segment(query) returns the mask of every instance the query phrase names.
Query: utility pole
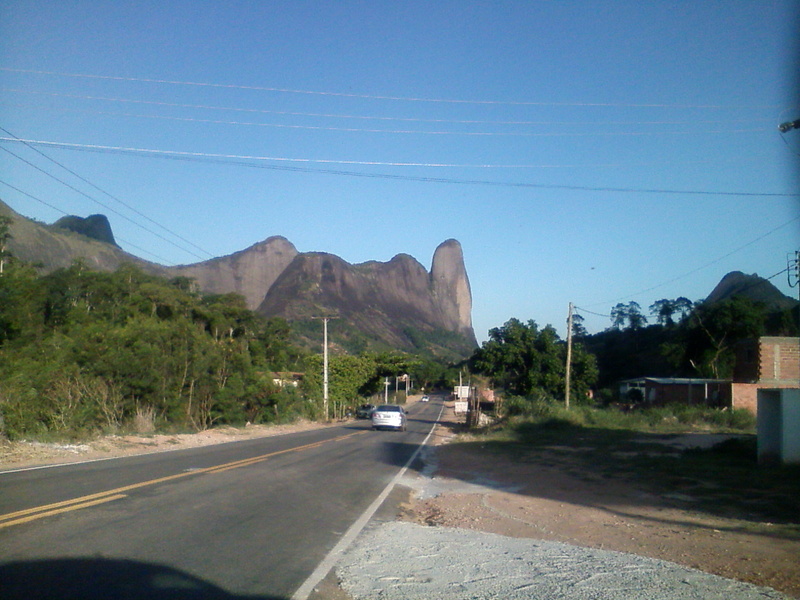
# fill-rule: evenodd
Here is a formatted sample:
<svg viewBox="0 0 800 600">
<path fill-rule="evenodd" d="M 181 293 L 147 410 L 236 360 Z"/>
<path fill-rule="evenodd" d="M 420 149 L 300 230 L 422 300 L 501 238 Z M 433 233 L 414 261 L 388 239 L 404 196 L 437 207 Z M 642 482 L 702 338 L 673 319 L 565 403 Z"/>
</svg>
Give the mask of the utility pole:
<svg viewBox="0 0 800 600">
<path fill-rule="evenodd" d="M 567 356 L 566 360 L 565 393 L 565 406 L 569 411 L 570 405 L 570 391 L 571 369 L 572 345 L 573 313 L 573 305 L 570 301 L 568 311 L 568 318 L 567 323 L 568 327 L 567 336 Z"/>
<path fill-rule="evenodd" d="M 328 402 L 329 398 L 329 384 L 328 353 L 328 321 L 339 317 L 326 316 L 321 317 L 310 317 L 313 319 L 319 319 L 323 321 L 323 401 L 325 418 L 326 422 L 329 418 Z"/>
<path fill-rule="evenodd" d="M 787 259 L 787 272 L 788 282 L 790 287 L 798 286 L 799 297 L 800 299 L 800 251 L 796 251 L 793 259 L 789 256 Z"/>
<path fill-rule="evenodd" d="M 384 383 L 385 387 L 384 404 L 388 404 L 388 391 L 390 384 L 390 382 L 388 376 L 387 376 Z"/>
</svg>

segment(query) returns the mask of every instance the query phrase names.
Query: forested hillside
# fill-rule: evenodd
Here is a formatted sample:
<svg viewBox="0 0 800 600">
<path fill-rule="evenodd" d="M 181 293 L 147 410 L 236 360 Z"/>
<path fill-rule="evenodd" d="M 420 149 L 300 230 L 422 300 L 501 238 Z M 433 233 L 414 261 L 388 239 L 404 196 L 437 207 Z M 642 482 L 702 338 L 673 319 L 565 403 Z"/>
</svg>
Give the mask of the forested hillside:
<svg viewBox="0 0 800 600">
<path fill-rule="evenodd" d="M 325 417 L 321 385 L 321 357 L 298 349 L 289 342 L 291 331 L 287 322 L 279 318 L 265 319 L 247 308 L 244 298 L 236 294 L 204 295 L 196 292 L 191 278 L 179 277 L 168 280 L 151 275 L 132 265 L 123 265 L 114 272 L 94 272 L 80 262 L 45 275 L 7 254 L 4 243 L 8 236 L 7 223 L 0 221 L 0 434 L 13 439 L 25 436 L 86 436 L 98 431 L 172 429 L 201 429 L 220 423 L 241 424 Z M 432 382 L 441 376 L 442 367 L 401 354 L 364 354 L 357 356 L 331 356 L 330 415 L 357 404 L 361 397 L 382 388 L 382 377 L 413 371 L 416 380 Z M 274 372 L 307 372 L 300 388 L 276 386 Z"/>
<path fill-rule="evenodd" d="M 261 320 L 245 307 L 241 296 L 201 296 L 190 292 L 188 279 L 160 280 L 128 265 L 111 274 L 91 271 L 79 264 L 40 278 L 30 266 L 11 263 L 0 277 L 0 407 L 6 434 L 10 437 L 50 432 L 69 433 L 118 427 L 137 420 L 140 431 L 164 424 L 201 429 L 217 422 L 271 421 L 304 412 L 298 396 L 273 385 L 271 371 L 296 368 L 303 358 L 285 342 L 288 330 L 283 322 Z"/>
<path fill-rule="evenodd" d="M 693 303 L 684 298 L 659 300 L 650 307 L 650 316 L 656 323 L 651 325 L 637 303 L 619 304 L 612 309 L 613 326 L 605 331 L 592 335 L 577 330 L 577 338 L 585 344 L 587 351 L 597 356 L 600 377 L 598 383 L 600 388 L 610 387 L 622 379 L 648 376 L 655 377 L 675 377 L 732 378 L 737 344 L 745 340 L 767 335 L 778 336 L 797 336 L 800 329 L 800 304 L 786 297 L 788 308 L 749 297 L 744 289 L 725 298 Z"/>
</svg>

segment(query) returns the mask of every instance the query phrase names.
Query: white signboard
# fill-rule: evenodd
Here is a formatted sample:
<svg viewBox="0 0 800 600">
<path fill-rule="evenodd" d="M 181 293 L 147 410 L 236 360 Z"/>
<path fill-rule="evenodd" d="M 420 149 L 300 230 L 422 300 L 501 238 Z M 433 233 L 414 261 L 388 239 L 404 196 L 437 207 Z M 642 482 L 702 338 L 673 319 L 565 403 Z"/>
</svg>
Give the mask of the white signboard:
<svg viewBox="0 0 800 600">
<path fill-rule="evenodd" d="M 470 388 L 469 386 L 455 386 L 454 391 L 456 399 L 465 399 L 469 398 Z"/>
<path fill-rule="evenodd" d="M 464 414 L 468 412 L 468 402 L 464 401 L 456 401 L 455 404 L 454 409 L 456 414 Z"/>
</svg>

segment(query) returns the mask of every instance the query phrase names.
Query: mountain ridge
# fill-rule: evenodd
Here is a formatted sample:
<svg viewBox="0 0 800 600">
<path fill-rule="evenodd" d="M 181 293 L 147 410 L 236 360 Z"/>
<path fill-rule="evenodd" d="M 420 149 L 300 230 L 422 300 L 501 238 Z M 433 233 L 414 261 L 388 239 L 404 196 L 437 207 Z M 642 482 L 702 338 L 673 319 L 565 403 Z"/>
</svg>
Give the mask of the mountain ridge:
<svg viewBox="0 0 800 600">
<path fill-rule="evenodd" d="M 732 271 L 725 275 L 704 301 L 710 304 L 730 299 L 736 296 L 744 296 L 754 301 L 762 303 L 766 306 L 768 310 L 779 311 L 793 308 L 799 302 L 784 294 L 768 280 L 754 274 L 748 275 L 740 271 Z"/>
<path fill-rule="evenodd" d="M 332 254 L 321 252 L 300 253 L 286 237 L 275 235 L 235 253 L 191 264 L 166 266 L 144 260 L 125 252 L 108 241 L 110 229 L 79 227 L 86 222 L 79 217 L 65 218 L 67 223 L 79 223 L 78 232 L 36 222 L 16 213 L 0 200 L 0 215 L 12 217 L 8 249 L 22 261 L 41 265 L 44 272 L 68 267 L 79 258 L 91 268 L 109 271 L 129 262 L 150 273 L 168 278 L 187 277 L 203 292 L 213 294 L 237 293 L 243 296 L 249 308 L 268 318 L 278 316 L 297 322 L 322 314 L 339 316 L 348 326 L 343 341 L 358 349 L 390 349 L 427 352 L 455 359 L 467 357 L 478 344 L 471 323 L 471 293 L 460 242 L 446 239 L 435 251 L 430 273 L 412 256 L 400 252 L 387 262 L 369 261 L 353 265 Z M 316 343 L 315 338 L 301 322 L 296 329 L 306 344 Z"/>
</svg>

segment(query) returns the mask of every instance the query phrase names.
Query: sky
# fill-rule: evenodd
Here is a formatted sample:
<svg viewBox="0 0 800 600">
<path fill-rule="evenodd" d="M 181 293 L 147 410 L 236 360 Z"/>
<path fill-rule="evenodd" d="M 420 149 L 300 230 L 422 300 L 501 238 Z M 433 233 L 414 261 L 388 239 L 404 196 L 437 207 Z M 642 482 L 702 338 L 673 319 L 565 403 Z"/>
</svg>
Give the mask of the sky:
<svg viewBox="0 0 800 600">
<path fill-rule="evenodd" d="M 787 261 L 800 247 L 800 129 L 780 133 L 777 125 L 800 118 L 798 43 L 800 1 L 529 0 L 520 2 L 272 1 L 4 1 L 0 12 L 0 198 L 21 214 L 50 224 L 65 215 L 106 214 L 121 248 L 139 257 L 165 265 L 188 264 L 236 252 L 274 235 L 285 236 L 301 252 L 328 251 L 353 264 L 409 254 L 429 269 L 436 246 L 453 237 L 461 243 L 473 297 L 473 325 L 479 341 L 511 318 L 554 325 L 563 337 L 570 302 L 592 334 L 611 326 L 610 311 L 617 303 L 637 302 L 645 314 L 659 298 L 703 300 L 729 271 L 765 276 L 785 294 L 798 297 L 787 276 Z"/>
</svg>

